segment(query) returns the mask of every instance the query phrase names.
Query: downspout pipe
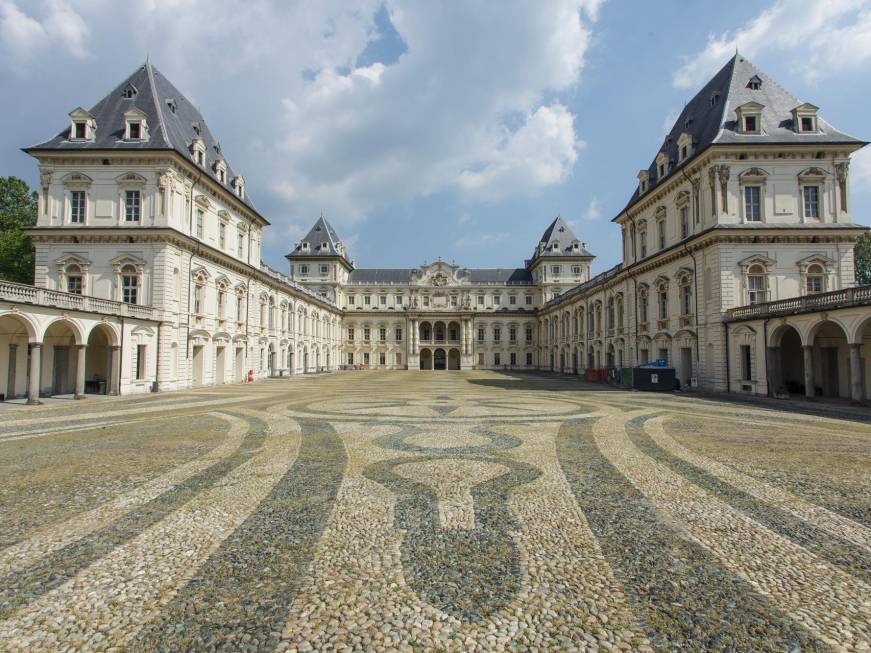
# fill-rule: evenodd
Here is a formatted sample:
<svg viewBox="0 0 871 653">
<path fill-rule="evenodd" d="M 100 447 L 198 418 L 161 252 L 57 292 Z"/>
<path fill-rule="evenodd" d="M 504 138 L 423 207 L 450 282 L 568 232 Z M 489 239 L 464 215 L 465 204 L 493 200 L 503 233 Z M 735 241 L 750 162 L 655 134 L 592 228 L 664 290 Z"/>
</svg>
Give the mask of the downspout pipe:
<svg viewBox="0 0 871 653">
<path fill-rule="evenodd" d="M 192 252 L 189 258 L 188 275 L 187 303 L 186 310 L 187 319 L 186 328 L 186 352 L 185 357 L 187 361 L 190 357 L 190 326 L 191 312 L 192 268 L 192 262 L 195 255 L 199 254 L 200 246 L 198 240 L 196 250 Z M 193 223 L 194 217 L 194 192 L 203 174 L 199 173 L 191 188 L 191 197 L 189 205 L 189 233 L 193 235 L 194 231 Z"/>
<path fill-rule="evenodd" d="M 727 393 L 731 392 L 730 381 L 731 377 L 730 366 L 730 357 L 729 334 L 729 323 L 724 321 L 725 339 L 725 351 L 726 373 L 726 391 Z"/>
</svg>

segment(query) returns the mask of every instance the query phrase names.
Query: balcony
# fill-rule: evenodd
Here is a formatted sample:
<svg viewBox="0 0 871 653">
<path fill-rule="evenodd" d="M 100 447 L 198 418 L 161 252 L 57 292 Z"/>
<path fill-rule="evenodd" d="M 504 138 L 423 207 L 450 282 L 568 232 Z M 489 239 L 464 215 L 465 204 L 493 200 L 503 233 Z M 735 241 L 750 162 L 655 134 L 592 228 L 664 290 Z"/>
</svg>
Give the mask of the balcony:
<svg viewBox="0 0 871 653">
<path fill-rule="evenodd" d="M 796 297 L 780 300 L 742 306 L 727 310 L 725 321 L 729 322 L 768 318 L 859 306 L 871 306 L 871 285 L 857 287 Z"/>
<path fill-rule="evenodd" d="M 152 307 L 115 301 L 91 296 L 74 294 L 10 282 L 0 281 L 0 300 L 64 309 L 153 320 L 158 319 L 157 311 Z"/>
<path fill-rule="evenodd" d="M 695 321 L 693 315 L 681 315 L 680 318 L 680 325 L 683 329 L 683 327 L 691 327 L 695 325 Z"/>
</svg>

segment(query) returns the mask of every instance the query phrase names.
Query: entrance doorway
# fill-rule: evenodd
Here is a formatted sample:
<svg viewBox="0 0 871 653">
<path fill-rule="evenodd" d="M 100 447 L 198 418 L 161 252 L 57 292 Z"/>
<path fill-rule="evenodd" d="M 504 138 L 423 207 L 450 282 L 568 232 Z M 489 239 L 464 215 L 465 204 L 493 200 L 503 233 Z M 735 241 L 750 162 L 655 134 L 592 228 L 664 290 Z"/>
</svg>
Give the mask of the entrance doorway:
<svg viewBox="0 0 871 653">
<path fill-rule="evenodd" d="M 220 346 L 216 348 L 216 373 L 215 384 L 218 385 L 225 383 L 225 346 Z"/>
<path fill-rule="evenodd" d="M 433 369 L 437 371 L 447 369 L 447 358 L 446 353 L 444 349 L 439 348 L 435 350 L 433 360 Z"/>
<path fill-rule="evenodd" d="M 686 347 L 682 347 L 680 350 L 680 381 L 682 388 L 690 385 L 692 374 L 692 348 Z"/>
<path fill-rule="evenodd" d="M 245 351 L 244 347 L 237 347 L 235 351 L 235 359 L 236 381 L 240 383 L 246 381 L 247 376 L 247 372 L 245 368 Z"/>
<path fill-rule="evenodd" d="M 194 345 L 192 348 L 192 382 L 194 386 L 200 386 L 203 384 L 204 352 L 204 347 L 201 345 Z"/>
<path fill-rule="evenodd" d="M 88 339 L 86 355 L 85 392 L 90 393 L 107 394 L 108 380 L 111 372 L 110 367 L 110 346 L 114 344 L 114 335 L 109 328 L 103 325 L 99 325 L 91 331 Z"/>
</svg>

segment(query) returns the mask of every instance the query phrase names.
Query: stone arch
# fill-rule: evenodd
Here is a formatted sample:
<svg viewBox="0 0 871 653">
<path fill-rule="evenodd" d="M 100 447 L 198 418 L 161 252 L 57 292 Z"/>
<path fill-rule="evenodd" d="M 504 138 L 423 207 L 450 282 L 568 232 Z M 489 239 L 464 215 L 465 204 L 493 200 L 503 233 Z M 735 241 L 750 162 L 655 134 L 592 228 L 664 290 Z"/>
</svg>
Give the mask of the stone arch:
<svg viewBox="0 0 871 653">
<path fill-rule="evenodd" d="M 43 325 L 42 334 L 39 340 L 44 342 L 47 334 L 52 328 L 61 323 L 67 325 L 75 338 L 74 344 L 79 345 L 85 344 L 85 332 L 83 327 L 77 320 L 66 317 L 55 317 Z"/>
</svg>

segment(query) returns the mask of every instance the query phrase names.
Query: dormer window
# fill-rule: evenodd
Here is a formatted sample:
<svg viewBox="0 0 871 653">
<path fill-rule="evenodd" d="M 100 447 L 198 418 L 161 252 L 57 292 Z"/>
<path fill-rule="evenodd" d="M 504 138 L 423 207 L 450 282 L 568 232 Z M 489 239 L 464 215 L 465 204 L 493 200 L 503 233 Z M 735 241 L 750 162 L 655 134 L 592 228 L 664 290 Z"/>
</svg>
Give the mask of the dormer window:
<svg viewBox="0 0 871 653">
<path fill-rule="evenodd" d="M 668 157 L 665 152 L 661 152 L 656 156 L 657 176 L 657 180 L 661 180 L 667 175 L 668 171 Z"/>
<path fill-rule="evenodd" d="M 818 107 L 809 103 L 805 103 L 796 107 L 792 110 L 794 130 L 798 133 L 816 133 L 818 129 L 817 115 Z"/>
<path fill-rule="evenodd" d="M 736 108 L 738 131 L 743 134 L 761 134 L 761 116 L 764 105 L 752 101 L 744 104 Z"/>
<path fill-rule="evenodd" d="M 680 136 L 677 141 L 678 148 L 679 162 L 683 162 L 692 155 L 693 136 L 689 132 L 683 132 Z"/>
<path fill-rule="evenodd" d="M 133 141 L 142 141 L 148 139 L 148 134 L 146 118 L 146 114 L 139 109 L 134 107 L 124 113 L 124 121 L 125 127 L 124 140 Z"/>
<path fill-rule="evenodd" d="M 552 251 L 557 252 L 559 251 L 559 244 L 558 242 L 554 242 L 551 247 Z"/>
<path fill-rule="evenodd" d="M 747 85 L 750 90 L 760 90 L 762 84 L 762 80 L 757 75 L 753 75 L 755 76 L 751 77 Z"/>
<path fill-rule="evenodd" d="M 205 144 L 201 138 L 195 138 L 191 144 L 191 151 L 194 161 L 200 166 L 205 166 Z"/>
<path fill-rule="evenodd" d="M 309 251 L 309 244 L 306 240 L 301 243 L 301 247 L 302 251 Z"/>
<path fill-rule="evenodd" d="M 638 175 L 639 185 L 639 192 L 642 194 L 648 190 L 648 186 L 649 174 L 647 170 L 641 170 Z"/>
<path fill-rule="evenodd" d="M 226 163 L 221 157 L 215 161 L 214 166 L 215 173 L 218 180 L 221 184 L 226 184 L 226 172 L 227 170 Z"/>
<path fill-rule="evenodd" d="M 241 175 L 237 175 L 233 180 L 233 185 L 237 196 L 244 199 L 244 180 Z"/>
<path fill-rule="evenodd" d="M 93 141 L 95 137 L 96 127 L 96 123 L 92 115 L 87 111 L 79 107 L 69 114 L 71 121 L 69 135 L 69 140 L 74 141 Z"/>
<path fill-rule="evenodd" d="M 171 113 L 175 114 L 177 110 L 177 101 L 173 98 L 169 98 L 166 100 L 166 104 Z"/>
<path fill-rule="evenodd" d="M 711 107 L 715 106 L 719 101 L 720 97 L 720 93 L 716 92 L 711 95 L 711 96 L 709 100 L 709 103 Z"/>
<path fill-rule="evenodd" d="M 320 247 L 321 250 L 327 250 L 329 247 L 329 245 L 327 241 L 322 241 Z"/>
</svg>

